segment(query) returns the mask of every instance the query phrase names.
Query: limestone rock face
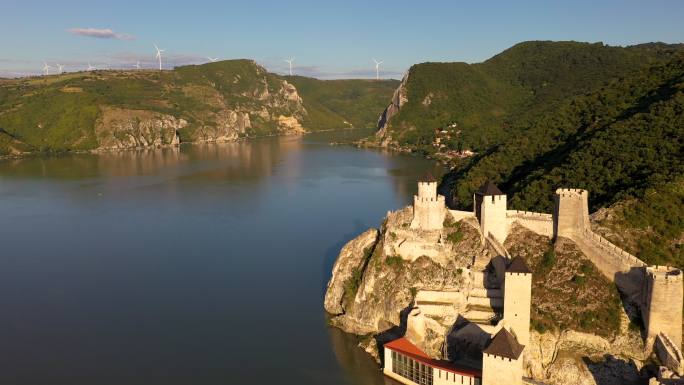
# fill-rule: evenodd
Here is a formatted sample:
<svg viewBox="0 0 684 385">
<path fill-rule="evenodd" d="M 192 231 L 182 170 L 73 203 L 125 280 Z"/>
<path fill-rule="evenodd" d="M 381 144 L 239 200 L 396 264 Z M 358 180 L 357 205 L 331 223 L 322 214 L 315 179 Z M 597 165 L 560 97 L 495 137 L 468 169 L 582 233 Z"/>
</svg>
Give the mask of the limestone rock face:
<svg viewBox="0 0 684 385">
<path fill-rule="evenodd" d="M 415 338 L 409 338 L 427 353 L 441 358 L 444 335 L 455 319 L 457 312 L 450 311 L 450 317 L 444 317 L 441 306 L 453 310 L 460 298 L 465 298 L 464 292 L 470 283 L 467 265 L 473 262 L 473 253 L 488 253 L 481 248 L 476 230 L 463 225 L 464 240 L 455 245 L 446 239 L 448 233 L 456 231 L 452 226 L 433 232 L 423 232 L 410 228 L 412 208 L 408 208 L 389 213 L 384 225 L 378 233 L 377 242 L 356 284 L 348 287 L 356 291 L 343 296 L 341 307 L 335 307 L 341 290 L 349 276 L 336 273 L 337 265 L 352 258 L 347 254 L 352 250 L 357 250 L 354 260 L 363 259 L 360 248 L 354 245 L 356 239 L 342 249 L 326 294 L 326 310 L 335 316 L 330 323 L 348 332 L 361 335 L 370 333 L 377 334 L 395 328 L 406 330 L 407 317 Z M 439 298 L 444 304 L 426 305 L 434 303 L 429 298 L 431 292 L 452 292 L 453 296 L 445 299 Z M 409 314 L 423 297 L 428 298 L 420 313 Z M 403 250 L 399 245 L 410 241 L 415 244 L 410 251 Z M 435 248 L 427 247 L 441 239 L 443 244 Z M 333 304 L 329 304 L 328 298 L 334 298 Z M 476 240 L 475 244 L 464 239 Z M 424 335 L 428 338 L 417 338 Z"/>
<path fill-rule="evenodd" d="M 353 274 L 362 270 L 366 261 L 365 256 L 371 252 L 377 241 L 378 233 L 377 229 L 369 229 L 345 245 L 341 251 L 334 265 L 331 279 L 328 284 L 324 302 L 325 310 L 329 313 L 335 315 L 343 314 L 345 310 L 343 301 L 345 293 L 345 284 L 351 279 Z"/>
<path fill-rule="evenodd" d="M 99 150 L 154 147 L 180 144 L 181 138 L 180 131 L 184 140 L 190 142 L 225 142 L 234 141 L 242 137 L 279 134 L 300 134 L 305 132 L 302 122 L 308 114 L 295 86 L 284 80 L 272 77 L 254 62 L 257 78 L 246 86 L 246 90 L 237 95 L 228 93 L 219 85 L 215 83 L 185 85 L 177 90 L 190 100 L 201 100 L 200 107 L 178 113 L 174 116 L 150 110 L 103 106 L 95 130 Z M 157 101 L 166 108 L 172 107 L 165 101 Z M 235 81 L 240 82 L 239 74 Z"/>
<path fill-rule="evenodd" d="M 120 149 L 154 147 L 180 144 L 178 130 L 184 128 L 188 122 L 170 115 L 143 110 L 137 110 L 113 108 L 104 108 L 101 116 L 95 128 L 96 136 L 98 143 L 98 149 Z"/>
<path fill-rule="evenodd" d="M 400 108 L 408 102 L 407 90 L 406 86 L 409 77 L 409 73 L 406 73 L 399 86 L 394 93 L 390 103 L 380 116 L 378 122 L 378 131 L 375 138 L 379 138 L 381 147 L 386 147 L 390 146 L 392 139 L 387 129 L 390 119 L 399 112 Z"/>
<path fill-rule="evenodd" d="M 560 333 L 556 332 L 546 332 L 541 334 L 531 330 L 529 346 L 525 349 L 524 364 L 525 376 L 550 384 L 589 384 L 593 385 L 614 384 L 641 384 L 645 379 L 639 374 L 643 364 L 649 357 L 649 352 L 644 350 L 644 345 L 638 332 L 623 328 L 620 334 L 613 338 L 609 339 L 590 334 L 568 330 Z M 625 317 L 625 323 L 629 321 Z"/>
</svg>

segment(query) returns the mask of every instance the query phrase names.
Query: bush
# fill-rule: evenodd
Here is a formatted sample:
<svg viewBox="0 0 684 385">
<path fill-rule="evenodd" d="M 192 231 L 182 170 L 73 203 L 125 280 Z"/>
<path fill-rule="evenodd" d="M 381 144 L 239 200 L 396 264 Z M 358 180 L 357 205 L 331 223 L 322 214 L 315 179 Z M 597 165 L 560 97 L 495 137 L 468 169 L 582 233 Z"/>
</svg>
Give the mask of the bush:
<svg viewBox="0 0 684 385">
<path fill-rule="evenodd" d="M 399 256 L 388 256 L 385 258 L 385 262 L 388 266 L 397 267 L 401 266 L 403 263 L 403 259 Z"/>
<path fill-rule="evenodd" d="M 360 285 L 362 279 L 363 273 L 360 268 L 353 268 L 351 275 L 345 282 L 344 287 L 345 295 L 348 299 L 352 299 L 356 294 Z"/>
<path fill-rule="evenodd" d="M 457 231 L 449 233 L 447 236 L 447 240 L 452 243 L 455 244 L 459 243 L 463 238 L 464 235 L 463 234 L 460 230 L 457 230 Z"/>
<path fill-rule="evenodd" d="M 551 249 L 545 252 L 542 257 L 541 264 L 541 268 L 545 271 L 547 271 L 551 269 L 556 263 L 556 257 L 555 252 Z"/>
</svg>

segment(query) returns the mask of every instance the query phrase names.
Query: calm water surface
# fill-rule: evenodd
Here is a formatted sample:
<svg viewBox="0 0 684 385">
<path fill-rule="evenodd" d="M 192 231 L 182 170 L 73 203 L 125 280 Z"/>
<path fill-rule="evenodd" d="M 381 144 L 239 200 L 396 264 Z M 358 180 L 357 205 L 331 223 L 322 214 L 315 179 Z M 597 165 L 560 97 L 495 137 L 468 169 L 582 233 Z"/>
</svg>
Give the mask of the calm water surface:
<svg viewBox="0 0 684 385">
<path fill-rule="evenodd" d="M 334 259 L 343 244 L 368 227 L 377 227 L 386 211 L 408 204 L 415 189 L 416 177 L 435 166 L 419 158 L 331 145 L 327 142 L 362 133 L 340 132 L 310 135 L 302 138 L 268 138 L 242 143 L 185 147 L 154 151 L 0 161 L 0 384 L 90 384 L 384 384 L 377 365 L 357 346 L 355 338 L 327 326 L 321 303 Z"/>
</svg>

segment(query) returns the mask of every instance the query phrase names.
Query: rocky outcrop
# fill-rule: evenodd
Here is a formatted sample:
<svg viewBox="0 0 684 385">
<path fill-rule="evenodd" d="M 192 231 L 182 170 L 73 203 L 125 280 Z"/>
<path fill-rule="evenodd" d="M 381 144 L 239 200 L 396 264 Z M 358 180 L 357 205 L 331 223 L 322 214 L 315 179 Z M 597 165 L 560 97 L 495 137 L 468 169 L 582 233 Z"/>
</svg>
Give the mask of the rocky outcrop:
<svg viewBox="0 0 684 385">
<path fill-rule="evenodd" d="M 144 110 L 139 110 L 116 108 L 103 108 L 99 119 L 95 128 L 96 138 L 99 150 L 127 149 L 133 148 L 158 147 L 169 145 L 176 145 L 180 143 L 178 131 L 187 125 L 187 121 L 170 115 Z"/>
<path fill-rule="evenodd" d="M 409 71 L 404 76 L 399 86 L 394 93 L 391 102 L 385 109 L 378 119 L 378 132 L 376 133 L 376 137 L 379 141 L 382 147 L 387 147 L 391 144 L 392 139 L 388 131 L 388 125 L 391 118 L 397 114 L 403 105 L 405 105 L 408 101 L 407 90 L 406 86 L 409 78 Z"/>
<path fill-rule="evenodd" d="M 332 315 L 330 323 L 349 333 L 374 336 L 376 343 L 404 336 L 433 358 L 474 360 L 481 356 L 482 348 L 500 325 L 504 288 L 500 283 L 494 267 L 489 263 L 498 253 L 481 241 L 481 235 L 475 222 L 469 218 L 456 222 L 448 215 L 442 230 L 424 231 L 409 228 L 413 210 L 408 207 L 388 214 L 380 230 L 372 229 L 350 242 L 342 249 L 326 294 L 326 310 Z M 630 316 L 624 308 L 616 306 L 619 319 L 614 330 L 607 326 L 590 332 L 580 332 L 568 327 L 556 327 L 552 322 L 545 324 L 544 331 L 531 330 L 530 342 L 525 350 L 524 367 L 526 377 L 549 385 L 576 384 L 598 385 L 643 384 L 653 372 L 651 350 L 646 349 L 638 328 L 630 323 Z M 524 257 L 533 269 L 545 260 L 545 273 L 533 282 L 533 321 L 539 321 L 540 312 L 560 325 L 573 324 L 566 317 L 585 318 L 583 312 L 600 312 L 612 308 L 593 303 L 613 301 L 614 290 L 597 271 L 592 270 L 579 250 L 568 240 L 564 240 L 555 248 L 556 262 L 551 266 L 545 256 L 550 250 L 549 238 L 535 235 L 521 226 L 514 226 L 504 246 L 513 255 Z M 377 345 L 366 339 L 360 345 L 377 359 L 378 355 Z M 665 373 L 662 378 L 672 379 L 673 375 Z M 551 304 L 541 303 L 541 299 L 555 302 Z M 545 286 L 540 280 L 554 281 Z"/>
<path fill-rule="evenodd" d="M 368 258 L 372 252 L 377 241 L 378 233 L 377 229 L 370 229 L 365 232 L 346 244 L 341 251 L 337 259 L 333 268 L 332 277 L 328 284 L 324 302 L 325 309 L 329 314 L 338 315 L 345 313 L 345 307 L 344 298 L 346 285 L 350 285 L 358 276 L 365 267 Z"/>
<path fill-rule="evenodd" d="M 473 257 L 479 255 L 483 258 L 490 251 L 481 246 L 478 231 L 466 222 L 460 227 L 448 226 L 441 230 L 426 232 L 410 228 L 411 207 L 389 213 L 380 231 L 373 230 L 378 236 L 371 255 L 363 255 L 356 239 L 342 249 L 326 294 L 326 310 L 334 316 L 330 323 L 348 332 L 360 335 L 382 333 L 394 328 L 405 329 L 409 325 L 409 334 L 415 337 L 410 340 L 435 357 L 441 357 L 445 333 L 455 321 L 459 309 L 465 311 L 467 291 L 472 285 L 469 267 L 473 264 Z M 362 266 L 359 261 L 366 259 L 365 268 L 354 275 L 338 273 L 338 265 Z M 463 240 L 456 242 L 449 240 L 449 234 L 459 231 Z M 435 292 L 452 292 L 451 296 L 440 295 L 435 298 Z M 340 288 L 346 286 L 346 293 L 342 297 Z M 358 253 L 354 258 L 349 253 L 354 250 Z M 337 306 L 340 297 L 343 301 Z M 368 234 L 364 239 L 371 239 Z"/>
<path fill-rule="evenodd" d="M 200 127 L 195 134 L 194 141 L 207 142 L 227 142 L 237 140 L 240 136 L 244 136 L 248 129 L 252 128 L 250 116 L 249 112 L 240 112 L 226 109 L 212 115 L 213 124 L 205 124 Z"/>
</svg>

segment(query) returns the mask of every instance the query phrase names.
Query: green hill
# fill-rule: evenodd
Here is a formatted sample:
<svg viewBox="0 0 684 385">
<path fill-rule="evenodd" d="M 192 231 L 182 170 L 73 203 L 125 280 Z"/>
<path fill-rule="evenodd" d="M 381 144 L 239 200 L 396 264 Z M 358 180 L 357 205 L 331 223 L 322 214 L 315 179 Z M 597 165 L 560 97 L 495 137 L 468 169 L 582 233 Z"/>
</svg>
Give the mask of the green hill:
<svg viewBox="0 0 684 385">
<path fill-rule="evenodd" d="M 231 60 L 201 65 L 182 66 L 170 71 L 96 71 L 18 79 L 0 79 L 0 156 L 30 152 L 52 152 L 152 146 L 183 142 L 232 140 L 243 137 L 349 127 L 345 120 L 355 127 L 369 127 L 374 125 L 381 105 L 389 99 L 397 81 L 322 81 L 297 77 L 291 80 L 306 89 L 301 93 L 285 78 L 268 72 L 251 60 Z"/>
<path fill-rule="evenodd" d="M 660 63 L 669 58 L 681 47 L 658 44 L 652 44 L 623 48 L 594 43 L 533 41 L 518 44 L 482 63 L 473 64 L 459 63 L 426 63 L 414 65 L 402 86 L 407 99 L 397 114 L 390 119 L 381 139 L 402 147 L 429 154 L 457 150 L 485 151 L 512 134 L 509 126 L 527 120 L 569 98 L 592 90 L 613 78 L 624 76 L 648 64 Z M 435 147 L 436 130 L 449 132 L 439 139 L 446 147 Z"/>
<path fill-rule="evenodd" d="M 369 128 L 377 125 L 379 113 L 385 106 L 386 102 L 400 83 L 398 80 L 384 80 L 380 81 L 355 79 L 345 80 L 322 80 L 298 76 L 289 76 L 284 78 L 296 87 L 302 97 L 308 116 L 305 120 L 304 125 L 312 129 L 327 129 L 340 126 L 340 122 L 348 122 L 343 126 L 348 126 Z"/>
<path fill-rule="evenodd" d="M 684 55 L 678 55 L 666 63 L 651 66 L 629 76 L 617 79 L 592 92 L 571 98 L 511 128 L 516 133 L 464 165 L 455 169 L 450 176 L 456 205 L 468 207 L 475 188 L 488 179 L 496 181 L 511 195 L 510 205 L 515 209 L 551 211 L 555 188 L 566 186 L 590 190 L 591 211 L 625 201 L 630 203 L 618 211 L 615 221 L 622 224 L 622 228 L 642 228 L 651 241 L 645 240 L 631 248 L 644 260 L 655 263 L 673 263 L 684 267 L 684 248 L 681 243 L 684 226 L 684 59 Z"/>
</svg>

